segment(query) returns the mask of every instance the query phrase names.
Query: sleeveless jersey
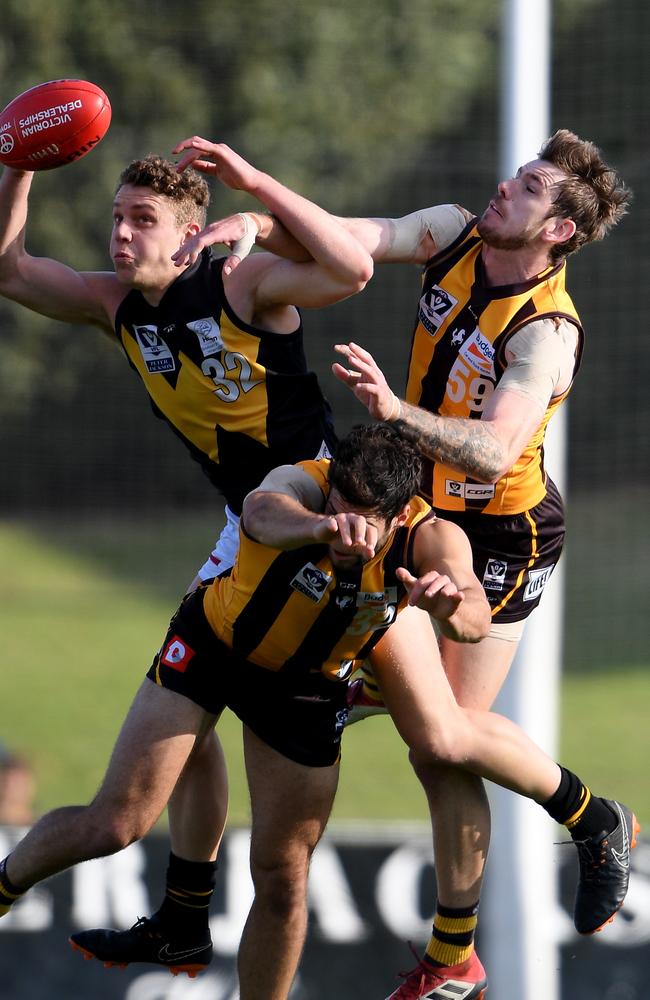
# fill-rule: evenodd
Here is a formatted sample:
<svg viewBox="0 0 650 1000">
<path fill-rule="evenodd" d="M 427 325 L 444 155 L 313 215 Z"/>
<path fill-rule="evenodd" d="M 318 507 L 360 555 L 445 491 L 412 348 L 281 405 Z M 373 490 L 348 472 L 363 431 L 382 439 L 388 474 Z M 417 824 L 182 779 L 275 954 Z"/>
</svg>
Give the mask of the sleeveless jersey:
<svg viewBox="0 0 650 1000">
<path fill-rule="evenodd" d="M 115 331 L 130 363 L 141 378 L 149 394 L 154 411 L 177 434 L 237 515 L 246 494 L 257 486 L 272 467 L 330 454 L 335 440 L 330 408 L 322 393 L 315 374 L 308 371 L 303 346 L 302 323 L 292 334 L 279 334 L 254 327 L 238 318 L 225 299 L 222 278 L 223 258 L 216 259 L 205 249 L 198 261 L 179 276 L 167 290 L 158 306 L 149 305 L 139 290 L 131 290 L 117 309 Z"/>
<path fill-rule="evenodd" d="M 382 549 L 368 562 L 352 570 L 343 571 L 334 567 L 328 555 L 328 545 L 319 544 L 283 551 L 254 542 L 240 525 L 240 545 L 237 560 L 230 575 L 217 577 L 205 592 L 204 612 L 211 626 L 221 641 L 254 664 L 287 674 L 298 672 L 322 672 L 329 680 L 346 680 L 354 668 L 355 661 L 364 659 L 407 602 L 407 594 L 394 573 L 400 565 L 412 569 L 412 549 L 418 525 L 435 516 L 423 498 L 413 498 L 408 520 L 391 534 Z M 318 483 L 326 497 L 329 492 L 327 477 L 329 460 L 300 463 Z"/>
<path fill-rule="evenodd" d="M 565 289 L 565 265 L 563 261 L 527 282 L 505 286 L 490 286 L 485 283 L 481 254 L 483 244 L 473 219 L 452 244 L 426 263 L 423 275 L 423 293 L 420 300 L 410 353 L 406 401 L 440 415 L 480 420 L 485 405 L 506 369 L 505 350 L 509 338 L 523 325 L 542 318 L 560 317 L 574 323 L 578 330 L 578 348 L 573 376 L 579 367 L 583 343 L 583 331 L 572 300 Z M 543 456 L 543 441 L 548 421 L 570 390 L 570 385 L 564 393 L 550 401 L 541 423 L 512 469 L 495 484 L 485 484 L 440 463 L 426 462 L 423 492 L 438 510 L 472 510 L 488 514 L 507 515 L 520 513 L 537 505 L 547 492 Z"/>
</svg>

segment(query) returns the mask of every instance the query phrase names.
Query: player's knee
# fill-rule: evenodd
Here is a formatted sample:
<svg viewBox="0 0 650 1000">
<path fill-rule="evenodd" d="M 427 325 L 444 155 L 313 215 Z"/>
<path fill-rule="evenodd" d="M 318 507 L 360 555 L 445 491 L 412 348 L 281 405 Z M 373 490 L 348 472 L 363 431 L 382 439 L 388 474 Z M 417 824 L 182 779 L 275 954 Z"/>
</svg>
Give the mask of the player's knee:
<svg viewBox="0 0 650 1000">
<path fill-rule="evenodd" d="M 309 859 L 305 854 L 297 857 L 278 858 L 265 860 L 252 858 L 251 871 L 256 898 L 261 901 L 276 916 L 287 917 L 298 908 L 302 907 L 306 898 Z"/>
<path fill-rule="evenodd" d="M 463 731 L 449 730 L 443 727 L 434 732 L 426 733 L 414 744 L 410 746 L 409 756 L 412 766 L 420 778 L 441 767 L 452 767 L 465 765 L 468 759 L 467 744 Z"/>
<path fill-rule="evenodd" d="M 117 804 L 108 807 L 102 803 L 92 803 L 87 807 L 84 825 L 89 844 L 93 846 L 93 856 L 100 857 L 117 853 L 143 837 L 149 830 L 151 825 L 145 818 Z"/>
</svg>

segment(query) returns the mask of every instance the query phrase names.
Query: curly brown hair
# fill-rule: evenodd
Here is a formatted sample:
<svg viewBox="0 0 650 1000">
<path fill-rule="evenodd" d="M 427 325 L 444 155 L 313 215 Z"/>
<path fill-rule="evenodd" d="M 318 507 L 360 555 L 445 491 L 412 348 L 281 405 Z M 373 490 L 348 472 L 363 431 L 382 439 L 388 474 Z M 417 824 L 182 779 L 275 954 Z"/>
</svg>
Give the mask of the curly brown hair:
<svg viewBox="0 0 650 1000">
<path fill-rule="evenodd" d="M 125 184 L 149 188 L 157 194 L 168 198 L 172 204 L 172 209 L 177 222 L 181 226 L 190 222 L 197 222 L 202 229 L 205 225 L 210 197 L 208 185 L 200 173 L 190 168 L 179 173 L 174 163 L 158 155 L 148 154 L 145 158 L 133 160 L 121 173 L 118 182 L 118 189 Z"/>
<path fill-rule="evenodd" d="M 576 224 L 576 231 L 568 241 L 555 245 L 551 253 L 552 260 L 558 260 L 574 252 L 587 243 L 603 239 L 606 234 L 626 213 L 632 194 L 615 170 L 604 161 L 601 151 L 591 142 L 581 139 L 567 129 L 558 129 L 544 144 L 538 154 L 540 158 L 549 162 L 565 172 L 569 176 L 557 184 L 558 194 L 548 216 L 571 218 Z"/>
<path fill-rule="evenodd" d="M 349 504 L 376 512 L 388 521 L 397 516 L 408 502 L 418 493 L 422 474 L 422 460 L 415 446 L 401 436 L 393 425 L 386 423 L 377 423 L 369 425 L 357 425 L 339 441 L 329 472 L 329 483 Z"/>
</svg>

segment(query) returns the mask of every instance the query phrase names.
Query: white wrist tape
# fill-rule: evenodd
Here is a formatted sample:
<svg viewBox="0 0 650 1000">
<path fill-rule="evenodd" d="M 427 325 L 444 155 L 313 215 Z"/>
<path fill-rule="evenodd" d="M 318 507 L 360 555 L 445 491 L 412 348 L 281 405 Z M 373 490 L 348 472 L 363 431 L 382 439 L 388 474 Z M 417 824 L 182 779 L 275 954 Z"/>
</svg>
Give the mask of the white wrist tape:
<svg viewBox="0 0 650 1000">
<path fill-rule="evenodd" d="M 248 213 L 237 213 L 244 226 L 244 232 L 240 238 L 234 242 L 230 250 L 231 254 L 243 259 L 248 256 L 252 248 L 255 244 L 256 238 L 260 230 L 253 218 Z"/>
<path fill-rule="evenodd" d="M 393 393 L 393 399 L 392 404 L 391 411 L 388 417 L 386 418 L 387 422 L 391 422 L 395 421 L 399 419 L 401 415 L 401 403 L 399 398 Z"/>
</svg>

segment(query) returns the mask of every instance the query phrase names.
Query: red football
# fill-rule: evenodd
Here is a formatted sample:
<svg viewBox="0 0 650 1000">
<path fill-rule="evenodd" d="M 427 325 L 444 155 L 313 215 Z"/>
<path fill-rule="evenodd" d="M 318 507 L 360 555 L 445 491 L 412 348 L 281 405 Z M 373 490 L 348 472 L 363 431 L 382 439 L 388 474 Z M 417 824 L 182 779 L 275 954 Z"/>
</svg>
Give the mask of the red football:
<svg viewBox="0 0 650 1000">
<path fill-rule="evenodd" d="M 51 169 L 79 159 L 95 147 L 107 132 L 111 119 L 111 107 L 107 95 L 95 84 L 83 80 L 63 79 L 43 83 L 26 91 L 14 99 L 0 114 L 0 163 L 13 168 L 34 171 Z"/>
</svg>

